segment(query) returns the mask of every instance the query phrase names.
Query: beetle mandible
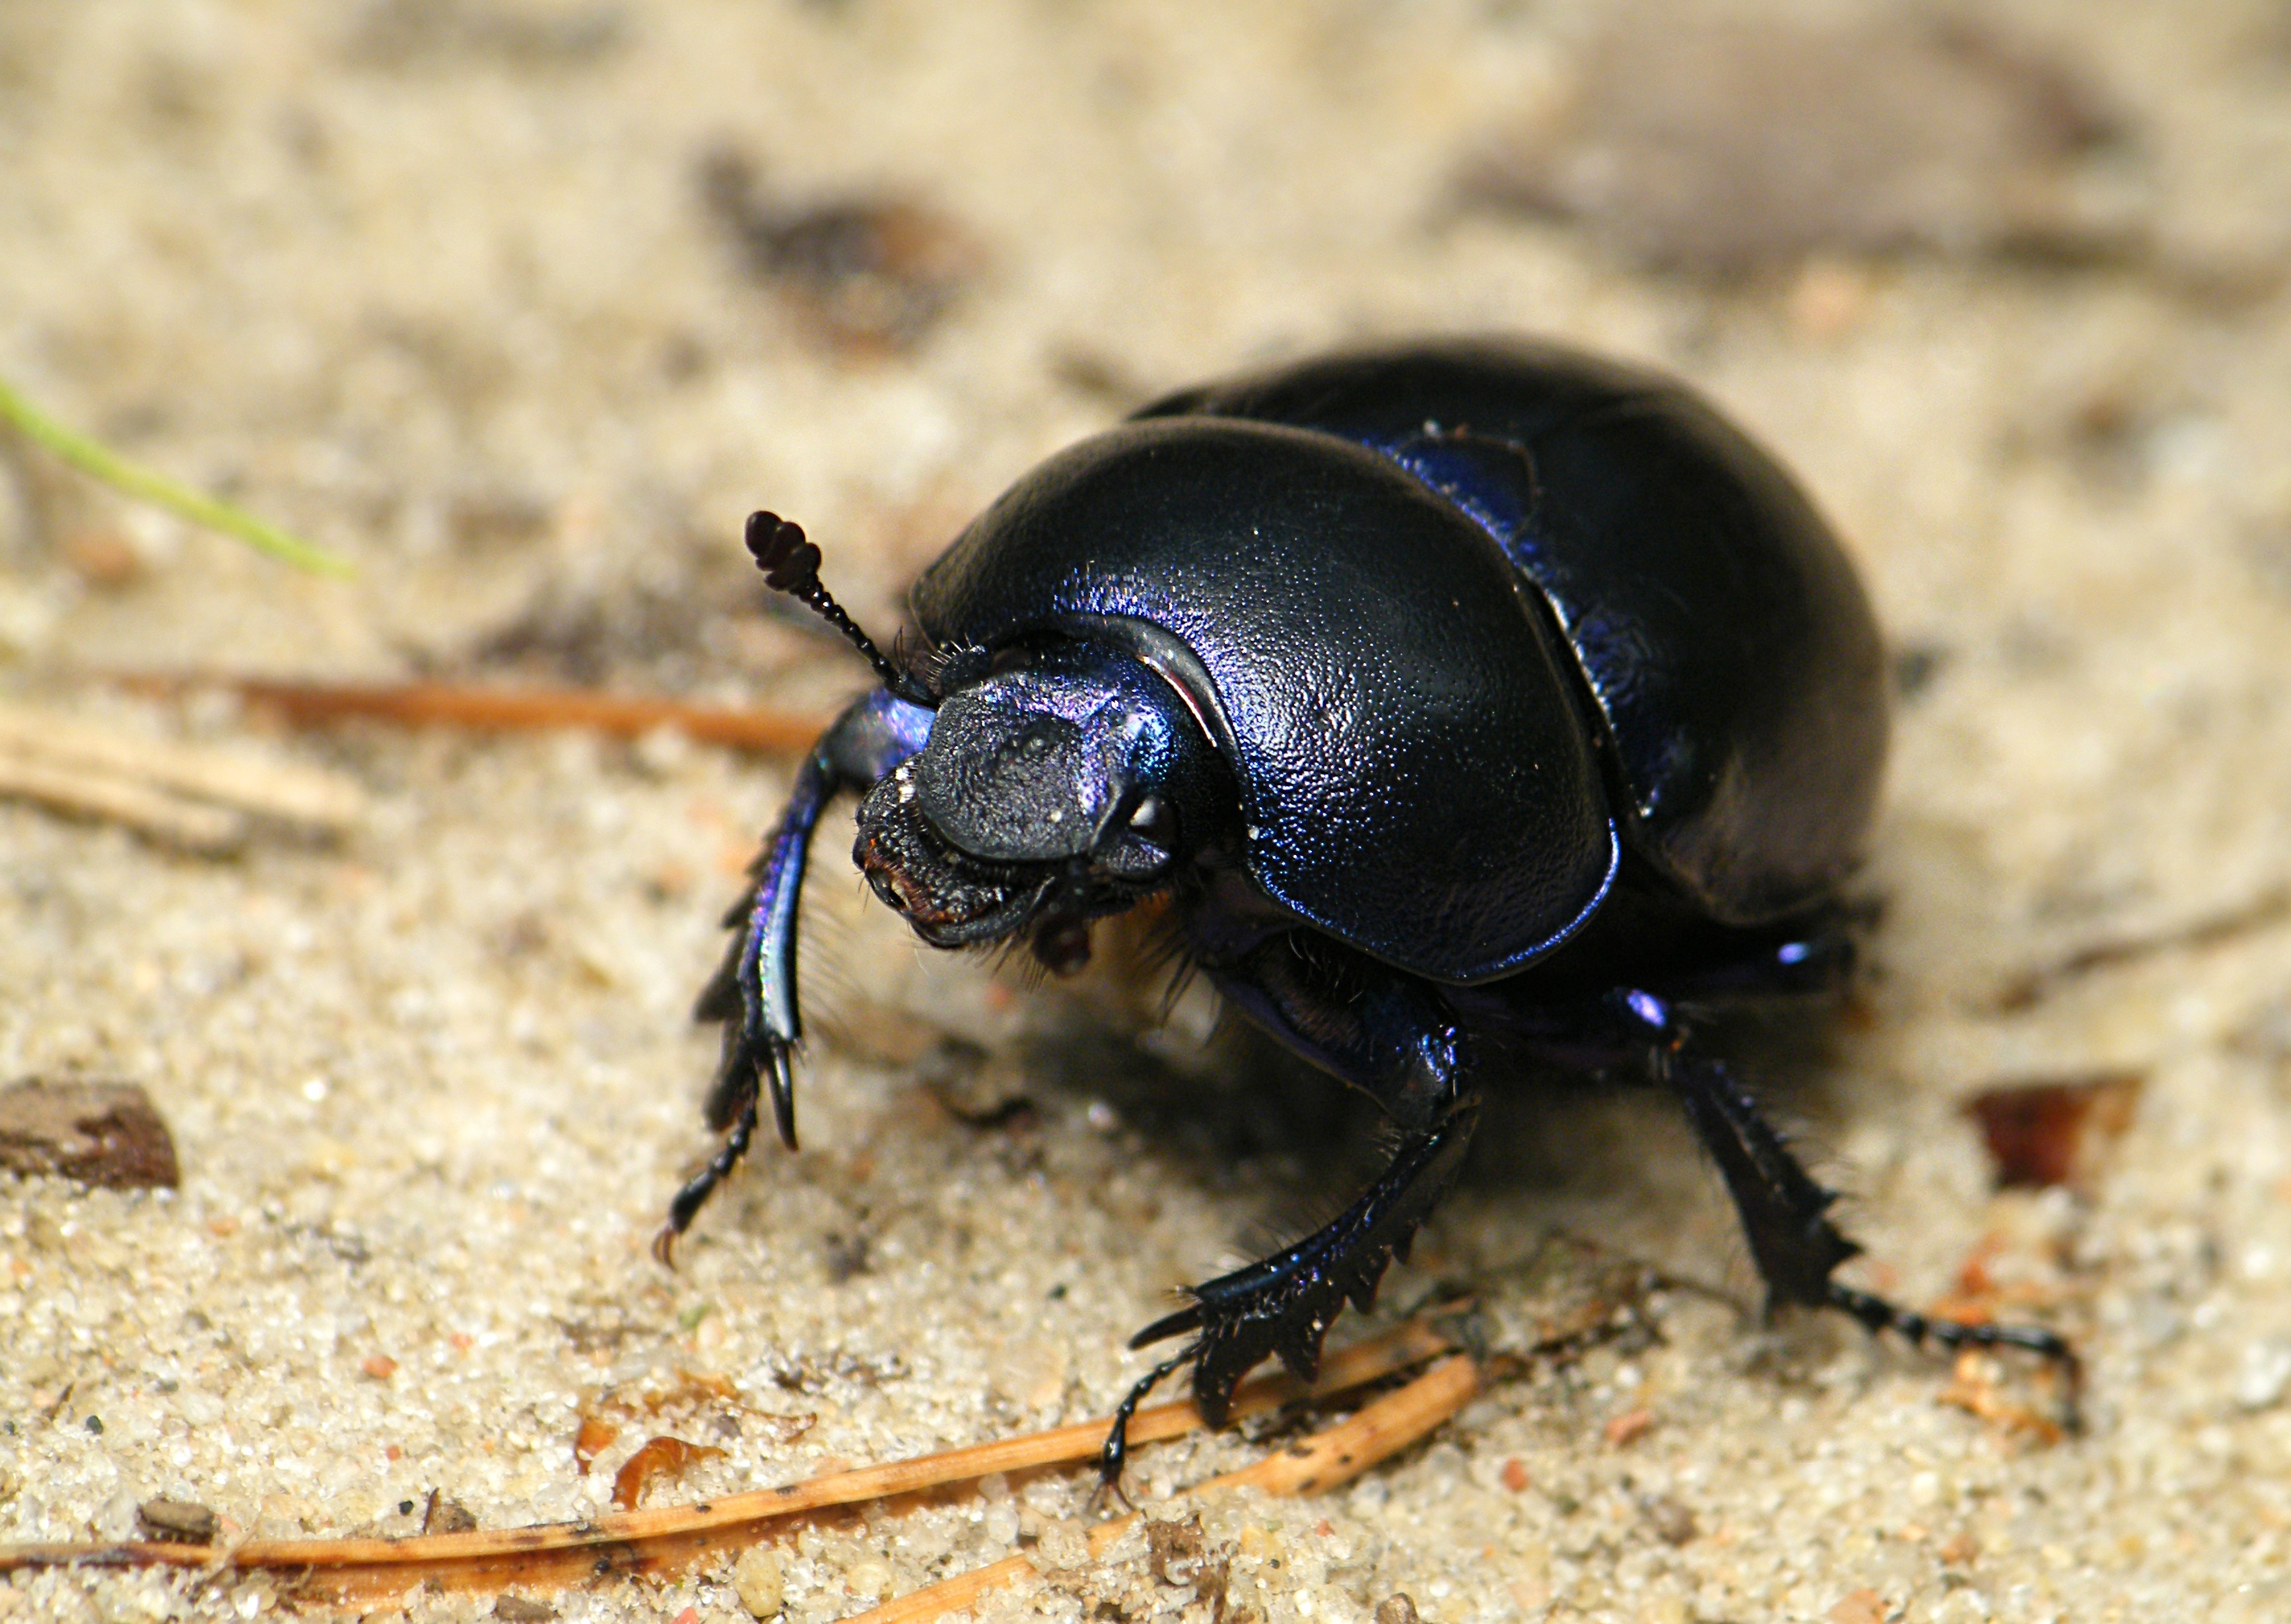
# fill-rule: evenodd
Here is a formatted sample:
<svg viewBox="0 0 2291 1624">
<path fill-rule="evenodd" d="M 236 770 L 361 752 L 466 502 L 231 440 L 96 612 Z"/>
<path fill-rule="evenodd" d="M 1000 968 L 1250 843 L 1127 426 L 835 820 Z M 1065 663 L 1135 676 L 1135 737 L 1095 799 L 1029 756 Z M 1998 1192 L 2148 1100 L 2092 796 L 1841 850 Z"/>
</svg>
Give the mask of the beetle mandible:
<svg viewBox="0 0 2291 1624">
<path fill-rule="evenodd" d="M 1697 396 L 1661 375 L 1527 342 L 1465 339 L 1342 354 L 1179 392 L 1049 459 L 975 519 L 912 589 L 922 647 L 896 662 L 872 643 L 818 582 L 819 552 L 792 523 L 759 512 L 746 537 L 768 581 L 834 622 L 882 679 L 817 741 L 727 922 L 736 935 L 696 1012 L 725 1030 L 707 1120 L 725 1141 L 671 1204 L 662 1255 L 747 1150 L 767 1096 L 782 1140 L 793 1147 L 797 902 L 816 819 L 839 792 L 861 792 L 855 858 L 877 893 L 934 947 L 1020 941 L 1056 972 L 1087 961 L 1090 922 L 1163 895 L 1179 952 L 1236 1009 L 1298 1055 L 1372 1097 L 1397 1131 L 1387 1168 L 1330 1224 L 1255 1264 L 1202 1284 L 1130 1345 L 1188 1339 L 1123 1399 L 1100 1460 L 1105 1483 L 1119 1483 L 1129 1419 L 1152 1386 L 1187 1363 L 1202 1417 L 1221 1425 L 1240 1378 L 1269 1355 L 1307 1379 L 1346 1299 L 1363 1308 L 1456 1174 L 1475 1123 L 1482 1076 L 1500 1066 L 1638 1073 L 1671 1092 L 1723 1175 L 1772 1306 L 1829 1307 L 1918 1342 L 2024 1347 L 2074 1369 L 2067 1344 L 2043 1329 L 1932 1320 L 1832 1278 L 1858 1249 L 1827 1217 L 1835 1197 L 1803 1168 L 1725 1066 L 1692 1042 L 1690 1012 L 1734 998 L 1835 987 L 1852 964 L 1838 891 L 1864 850 L 1886 744 L 1886 665 L 1869 601 L 1837 542 L 1786 472 Z"/>
</svg>

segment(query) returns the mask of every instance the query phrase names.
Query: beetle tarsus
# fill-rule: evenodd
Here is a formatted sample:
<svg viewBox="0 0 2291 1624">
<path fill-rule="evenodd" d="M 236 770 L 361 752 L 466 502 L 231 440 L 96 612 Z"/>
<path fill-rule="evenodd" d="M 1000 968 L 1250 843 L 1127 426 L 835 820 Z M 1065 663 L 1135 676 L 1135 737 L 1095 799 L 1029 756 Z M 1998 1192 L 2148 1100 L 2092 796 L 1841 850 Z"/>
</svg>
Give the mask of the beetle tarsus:
<svg viewBox="0 0 2291 1624">
<path fill-rule="evenodd" d="M 2070 1343 L 2056 1333 L 2040 1327 L 1986 1323 L 1971 1323 L 1930 1317 L 1858 1289 L 1831 1281 L 1822 1305 L 1850 1315 L 1874 1336 L 1890 1329 L 1915 1347 L 1933 1342 L 1954 1352 L 1979 1349 L 2015 1348 L 2033 1355 L 2060 1371 L 2065 1390 L 2062 1420 L 2070 1432 L 2079 1430 L 2083 1367 Z"/>
<path fill-rule="evenodd" d="M 724 1057 L 707 1105 L 707 1123 L 725 1135 L 712 1158 L 671 1199 L 668 1218 L 654 1244 L 655 1257 L 665 1266 L 673 1266 L 673 1247 L 712 1195 L 747 1154 L 760 1122 L 760 1094 L 768 1089 L 776 1130 L 784 1148 L 797 1150 L 791 1046 L 776 1035 L 744 1020 L 727 1026 Z M 736 1019 L 739 1007 L 711 1015 L 718 996 L 714 983 L 696 1010 L 698 1018 Z"/>
<path fill-rule="evenodd" d="M 727 1178 L 746 1154 L 758 1123 L 758 1098 L 752 1089 L 744 1106 L 711 1161 L 680 1189 L 671 1203 L 668 1218 L 654 1243 L 655 1257 L 665 1266 L 673 1266 L 673 1244 L 688 1228 L 719 1184 Z"/>
<path fill-rule="evenodd" d="M 1200 1349 L 1197 1342 L 1162 1363 L 1134 1384 L 1117 1408 L 1099 1457 L 1100 1493 L 1127 1500 L 1120 1483 L 1126 1466 L 1129 1427 L 1143 1400 L 1162 1381 L 1195 1357 Z"/>
<path fill-rule="evenodd" d="M 2072 1347 L 2058 1334 L 2039 1327 L 1933 1319 L 1877 1296 L 1837 1282 L 1830 1283 L 1824 1305 L 1851 1315 L 1873 1333 L 1891 1330 L 1915 1345 L 1930 1340 L 1954 1350 L 1975 1347 L 2014 1347 L 2037 1355 L 2074 1373 L 2079 1364 Z"/>
</svg>

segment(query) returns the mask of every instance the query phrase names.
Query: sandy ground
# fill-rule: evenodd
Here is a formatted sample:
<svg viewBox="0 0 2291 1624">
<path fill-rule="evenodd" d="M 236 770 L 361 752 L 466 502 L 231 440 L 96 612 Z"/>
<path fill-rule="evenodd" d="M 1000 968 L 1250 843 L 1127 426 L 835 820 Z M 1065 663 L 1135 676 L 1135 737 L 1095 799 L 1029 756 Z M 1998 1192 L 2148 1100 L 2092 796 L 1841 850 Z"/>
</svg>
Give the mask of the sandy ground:
<svg viewBox="0 0 2291 1624">
<path fill-rule="evenodd" d="M 1166 385 L 1346 338 L 1476 327 L 1549 334 L 1684 371 L 1781 451 L 1838 521 L 1913 666 L 1869 891 L 1888 904 L 1857 1018 L 1829 1039 L 1768 1040 L 1778 1105 L 1851 1198 L 1861 1278 L 1921 1304 L 1960 1291 L 1968 1258 L 2089 1358 L 2087 1432 L 2053 1447 L 1944 1402 L 1949 1366 L 1819 1322 L 1768 1331 L 1692 1290 L 1657 1292 L 1645 1337 L 1496 1389 L 1427 1443 L 1326 1500 L 1226 1507 L 1234 1602 L 1269 1624 L 1361 1624 L 1398 1591 L 1427 1620 L 2261 1620 L 2291 1607 L 2291 29 L 2279 4 L 2013 4 L 2010 25 L 2104 89 L 2120 125 L 2101 243 L 2015 253 L 1976 202 L 1904 257 L 1863 244 L 1722 279 L 1652 265 L 1632 234 L 1459 204 L 1458 177 L 1523 117 L 1557 115 L 1605 24 L 1586 5 L 690 0 L 658 6 L 501 0 L 8 0 L 0 6 L 0 375 L 136 456 L 224 491 L 350 556 L 355 581 L 313 581 L 92 492 L 18 446 L 0 465 L 0 691 L 133 732 L 215 740 L 353 774 L 372 807 L 338 845 L 270 837 L 223 861 L 0 802 L 0 1076 L 125 1078 L 150 1090 L 182 1152 L 182 1188 L 143 1196 L 0 1179 L 0 1541 L 123 1537 L 150 1496 L 199 1501 L 254 1532 L 405 1532 L 433 1489 L 494 1527 L 596 1510 L 607 1479 L 575 1472 L 576 1416 L 687 1371 L 730 1378 L 743 1403 L 691 1399 L 662 1426 L 728 1451 L 683 1485 L 695 1495 L 1101 1413 L 1139 1367 L 1122 1335 L 1328 1181 L 1328 1146 L 1200 1080 L 1204 1008 L 1134 1049 L 1121 987 L 1033 993 L 915 949 L 824 845 L 802 1154 L 761 1154 L 665 1274 L 645 1246 L 692 1158 L 711 1043 L 685 1019 L 741 863 L 785 787 L 784 767 L 687 745 L 352 730 L 292 736 L 226 703 L 142 704 L 79 674 L 119 666 L 567 679 L 820 710 L 860 681 L 852 661 L 757 608 L 734 538 L 752 505 L 800 516 L 862 618 L 891 623 L 904 581 L 1028 463 Z M 1747 1298 L 1751 1277 L 1693 1146 L 1652 1101 L 1512 1106 L 1388 1299 L 1469 1279 L 1503 1311 L 1553 1226 Z M 785 1616 L 809 1624 L 1069 1532 L 1081 1488 L 1055 1479 L 1006 1499 L 796 1535 L 783 1550 Z M 2070 1188 L 2000 1195 L 1963 1101 L 1999 1083 L 2136 1078 L 2136 1107 Z M 751 165 L 752 240 L 823 201 L 907 199 L 888 283 L 759 278 L 698 176 L 727 151 Z M 277 1593 L 53 1572 L 0 1582 L 0 1619 L 256 1615 Z M 981 1617 L 1209 1615 L 1132 1554 L 980 1604 Z M 551 1596 L 561 1618 L 744 1617 L 722 1570 Z M 981 1042 L 1034 1103 L 1001 1128 L 966 1126 L 923 1087 L 949 1033 Z M 1233 1436 L 1145 1453 L 1148 1496 L 1251 1457 Z M 490 1600 L 424 1596 L 413 1617 L 476 1617 Z"/>
</svg>

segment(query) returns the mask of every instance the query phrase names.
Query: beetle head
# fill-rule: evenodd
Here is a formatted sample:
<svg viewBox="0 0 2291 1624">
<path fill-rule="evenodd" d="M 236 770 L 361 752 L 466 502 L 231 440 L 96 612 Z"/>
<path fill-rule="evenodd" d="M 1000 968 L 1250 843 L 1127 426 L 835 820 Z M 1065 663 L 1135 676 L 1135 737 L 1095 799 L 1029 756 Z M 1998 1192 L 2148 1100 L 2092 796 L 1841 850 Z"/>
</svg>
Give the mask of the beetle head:
<svg viewBox="0 0 2291 1624">
<path fill-rule="evenodd" d="M 1089 643 L 1065 641 L 1006 652 L 940 702 L 926 748 L 878 784 L 861 806 L 855 857 L 879 895 L 934 945 L 953 946 L 1025 937 L 1047 967 L 1067 971 L 1088 961 L 1088 925 L 1173 883 L 1198 846 L 1206 800 L 1199 792 L 1212 747 L 1170 684 L 1133 656 Z"/>
</svg>

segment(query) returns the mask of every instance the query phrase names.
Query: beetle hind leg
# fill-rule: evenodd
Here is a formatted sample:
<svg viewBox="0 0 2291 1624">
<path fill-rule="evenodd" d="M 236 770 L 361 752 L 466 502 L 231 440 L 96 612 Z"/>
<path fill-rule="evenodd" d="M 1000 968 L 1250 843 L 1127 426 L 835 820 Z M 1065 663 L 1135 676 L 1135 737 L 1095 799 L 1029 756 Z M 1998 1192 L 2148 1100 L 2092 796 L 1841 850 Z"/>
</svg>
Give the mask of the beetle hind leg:
<svg viewBox="0 0 2291 1624">
<path fill-rule="evenodd" d="M 1363 1311 L 1371 1306 L 1383 1274 L 1394 1258 L 1405 1262 L 1416 1233 L 1456 1178 L 1478 1116 L 1478 1098 L 1467 1093 L 1426 1130 L 1406 1134 L 1385 1171 L 1337 1218 L 1299 1242 L 1252 1265 L 1189 1289 L 1189 1305 L 1145 1328 L 1129 1344 L 1136 1349 L 1191 1332 L 1192 1342 L 1136 1384 L 1120 1406 L 1100 1456 L 1101 1481 L 1110 1490 L 1117 1488 L 1126 1459 L 1128 1423 L 1148 1392 L 1168 1376 L 1190 1363 L 1194 1403 L 1209 1426 L 1223 1426 L 1240 1379 L 1268 1356 L 1274 1356 L 1302 1382 L 1317 1375 L 1324 1335 L 1348 1300 Z"/>
<path fill-rule="evenodd" d="M 1835 1269 L 1861 1251 L 1827 1216 L 1837 1196 L 1808 1174 L 1737 1081 L 1717 1062 L 1684 1053 L 1675 1040 L 1654 1049 L 1653 1070 L 1679 1101 L 1725 1181 L 1768 1294 L 1768 1310 L 1785 1304 L 1842 1311 L 1874 1334 L 1890 1330 L 1916 1346 L 1931 1342 L 1953 1350 L 2012 1347 L 2032 1353 L 2060 1369 L 2066 1377 L 2071 1418 L 2081 1370 L 2073 1350 L 2062 1336 L 2040 1327 L 1937 1320 L 1833 1279 Z M 1649 1001 L 1636 1007 L 1652 1015 L 1661 1007 Z"/>
</svg>

